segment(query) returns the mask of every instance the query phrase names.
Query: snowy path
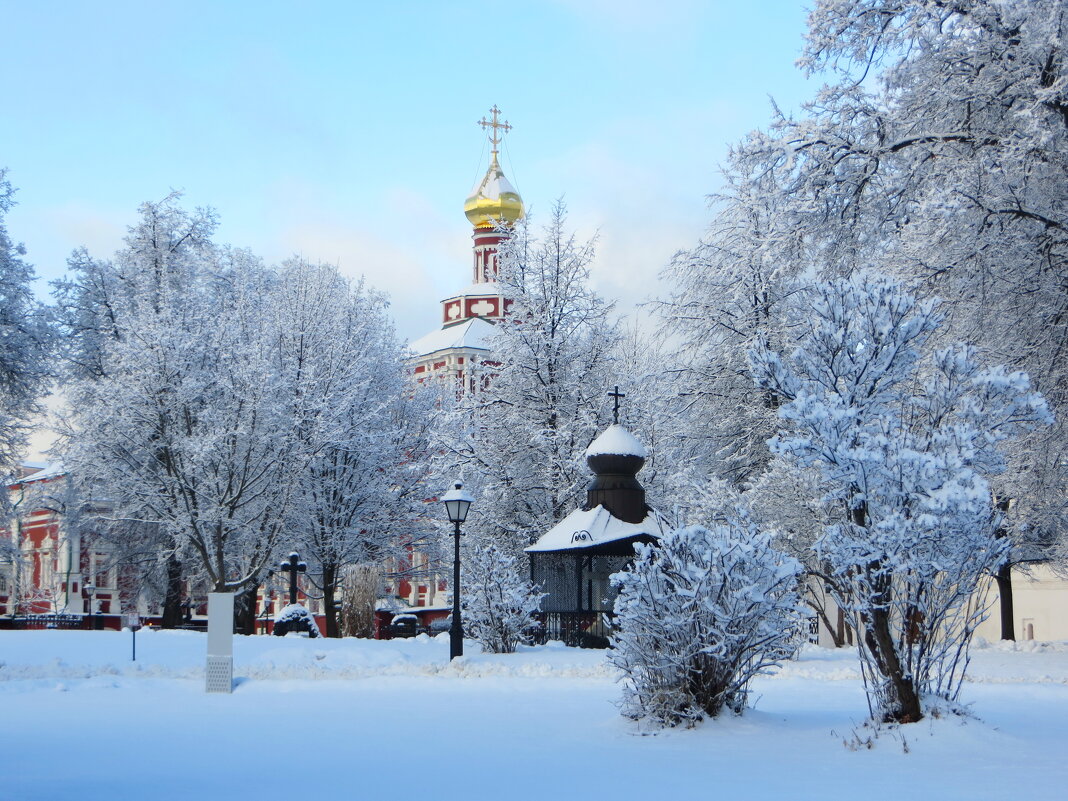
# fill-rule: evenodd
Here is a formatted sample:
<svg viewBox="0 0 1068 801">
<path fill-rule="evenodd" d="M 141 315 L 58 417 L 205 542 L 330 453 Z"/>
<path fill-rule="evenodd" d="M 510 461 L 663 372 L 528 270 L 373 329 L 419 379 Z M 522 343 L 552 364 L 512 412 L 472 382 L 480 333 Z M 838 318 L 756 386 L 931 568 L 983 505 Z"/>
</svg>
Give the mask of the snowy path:
<svg viewBox="0 0 1068 801">
<path fill-rule="evenodd" d="M 614 709 L 618 688 L 598 653 L 551 647 L 505 657 L 471 656 L 460 669 L 447 667 L 447 642 L 338 642 L 237 638 L 237 674 L 243 678 L 232 696 L 206 696 L 202 687 L 203 637 L 154 633 L 140 638 L 138 668 L 127 663 L 129 635 L 100 633 L 0 632 L 0 701 L 5 725 L 0 726 L 0 799 L 7 801 L 129 799 L 280 798 L 370 799 L 413 795 L 449 801 L 464 799 L 662 799 L 681 793 L 693 798 L 803 799 L 889 798 L 959 800 L 1021 798 L 1064 801 L 1068 776 L 1068 650 L 1029 653 L 977 650 L 976 673 L 988 679 L 964 690 L 980 720 L 935 720 L 905 728 L 906 754 L 899 736 L 884 736 L 872 750 L 849 751 L 842 743 L 865 717 L 865 702 L 849 654 L 809 652 L 780 676 L 759 681 L 757 708 L 741 718 L 728 718 L 690 730 L 643 736 Z M 1031 777 L 1022 796 L 1020 781 Z"/>
</svg>

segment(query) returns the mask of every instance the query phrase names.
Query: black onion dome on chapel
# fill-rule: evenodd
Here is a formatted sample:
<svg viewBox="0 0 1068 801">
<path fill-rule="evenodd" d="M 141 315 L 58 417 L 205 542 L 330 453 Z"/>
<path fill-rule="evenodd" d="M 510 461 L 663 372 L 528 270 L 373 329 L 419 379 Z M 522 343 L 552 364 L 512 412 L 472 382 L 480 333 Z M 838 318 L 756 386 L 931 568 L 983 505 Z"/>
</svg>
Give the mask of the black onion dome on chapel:
<svg viewBox="0 0 1068 801">
<path fill-rule="evenodd" d="M 622 569 L 626 560 L 633 557 L 633 545 L 638 542 L 655 542 L 670 530 L 670 525 L 664 517 L 647 505 L 645 491 L 636 478 L 646 459 L 646 450 L 632 434 L 619 424 L 610 426 L 592 442 L 585 452 L 587 464 L 595 476 L 587 488 L 587 497 L 584 505 L 570 513 L 524 550 L 532 556 L 532 570 L 540 554 L 593 554 L 623 558 L 612 570 Z"/>
<path fill-rule="evenodd" d="M 642 523 L 650 510 L 646 503 L 645 490 L 635 476 L 644 466 L 647 453 L 643 445 L 625 428 L 618 424 L 613 424 L 594 440 L 586 450 L 586 462 L 595 476 L 587 488 L 587 500 L 583 509 L 587 511 L 601 505 L 615 518 L 630 523 Z"/>
</svg>

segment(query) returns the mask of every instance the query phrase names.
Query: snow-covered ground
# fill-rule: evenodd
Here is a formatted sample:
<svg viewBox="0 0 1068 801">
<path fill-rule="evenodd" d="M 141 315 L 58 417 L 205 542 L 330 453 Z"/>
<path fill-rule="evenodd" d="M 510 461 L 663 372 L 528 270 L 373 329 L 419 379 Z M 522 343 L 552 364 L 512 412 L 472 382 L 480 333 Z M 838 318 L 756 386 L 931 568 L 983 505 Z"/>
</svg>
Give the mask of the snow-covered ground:
<svg viewBox="0 0 1068 801">
<path fill-rule="evenodd" d="M 778 674 L 756 683 L 756 709 L 685 730 L 649 734 L 617 714 L 618 685 L 601 652 L 546 646 L 511 655 L 472 654 L 449 665 L 447 636 L 390 642 L 258 637 L 235 637 L 236 691 L 231 695 L 204 694 L 205 635 L 188 632 L 142 632 L 137 635 L 138 662 L 131 662 L 129 632 L 0 632 L 0 798 L 5 801 L 127 799 L 368 799 L 419 797 L 439 801 L 493 799 L 764 799 L 1053 800 L 1068 799 L 1068 643 L 978 646 L 963 699 L 975 716 L 932 719 L 883 734 L 869 750 L 865 703 L 853 652 L 810 649 Z"/>
</svg>

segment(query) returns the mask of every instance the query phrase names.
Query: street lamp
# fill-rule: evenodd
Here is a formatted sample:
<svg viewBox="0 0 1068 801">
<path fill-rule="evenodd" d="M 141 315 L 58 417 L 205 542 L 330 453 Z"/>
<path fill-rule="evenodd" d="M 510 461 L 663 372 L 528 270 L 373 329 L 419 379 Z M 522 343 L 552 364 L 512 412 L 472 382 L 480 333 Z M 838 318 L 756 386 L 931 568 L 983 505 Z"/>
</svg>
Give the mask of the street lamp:
<svg viewBox="0 0 1068 801">
<path fill-rule="evenodd" d="M 84 589 L 89 598 L 89 626 L 90 630 L 95 630 L 94 604 L 94 598 L 96 591 L 96 586 L 92 584 L 84 584 Z"/>
<path fill-rule="evenodd" d="M 272 610 L 272 604 L 273 600 L 269 589 L 264 592 L 264 607 L 262 612 L 264 632 L 264 636 L 269 634 L 269 620 Z"/>
<path fill-rule="evenodd" d="M 460 547 L 461 525 L 466 519 L 470 507 L 474 499 L 462 489 L 462 484 L 456 483 L 454 487 L 442 496 L 441 500 L 445 506 L 448 519 L 454 524 L 455 549 L 454 558 L 452 623 L 450 629 L 450 660 L 463 655 L 463 635 L 460 605 Z"/>
</svg>

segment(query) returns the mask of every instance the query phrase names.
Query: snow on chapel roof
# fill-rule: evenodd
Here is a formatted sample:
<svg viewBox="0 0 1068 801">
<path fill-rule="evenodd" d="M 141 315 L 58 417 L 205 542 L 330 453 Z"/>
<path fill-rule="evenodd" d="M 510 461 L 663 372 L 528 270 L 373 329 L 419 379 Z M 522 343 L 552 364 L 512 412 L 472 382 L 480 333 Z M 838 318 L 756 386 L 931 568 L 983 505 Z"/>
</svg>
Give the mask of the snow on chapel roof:
<svg viewBox="0 0 1068 801">
<path fill-rule="evenodd" d="M 486 281 L 484 282 L 471 284 L 457 292 L 454 292 L 442 300 L 445 301 L 464 296 L 478 296 L 495 295 L 503 297 L 503 289 L 496 281 Z"/>
<path fill-rule="evenodd" d="M 585 451 L 585 456 L 608 455 L 631 455 L 644 458 L 648 455 L 645 447 L 625 428 L 618 424 L 612 424 L 594 440 Z"/>
<path fill-rule="evenodd" d="M 581 548 L 591 548 L 619 540 L 629 539 L 644 534 L 650 535 L 659 539 L 670 530 L 670 524 L 657 512 L 652 509 L 641 523 L 629 523 L 615 517 L 600 504 L 589 510 L 575 510 L 525 550 L 529 553 L 552 552 Z"/>
</svg>

